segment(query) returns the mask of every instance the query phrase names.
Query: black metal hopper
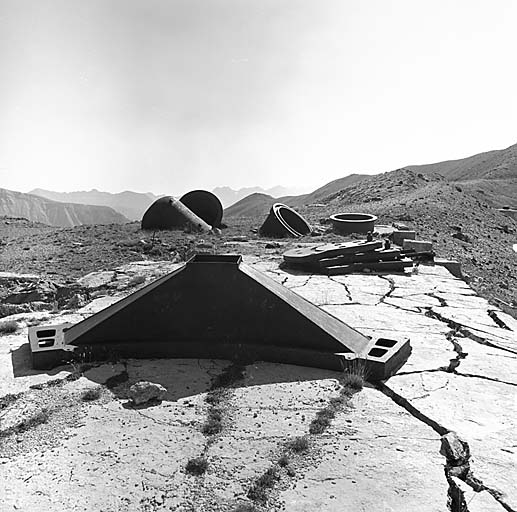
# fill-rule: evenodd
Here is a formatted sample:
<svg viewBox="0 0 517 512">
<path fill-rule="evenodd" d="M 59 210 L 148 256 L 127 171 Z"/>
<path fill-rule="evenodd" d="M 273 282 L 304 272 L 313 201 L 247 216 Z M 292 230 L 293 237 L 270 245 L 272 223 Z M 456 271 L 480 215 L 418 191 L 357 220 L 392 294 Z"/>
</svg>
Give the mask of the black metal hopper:
<svg viewBox="0 0 517 512">
<path fill-rule="evenodd" d="M 241 255 L 197 255 L 177 270 L 163 277 L 92 316 L 64 330 L 62 344 L 66 351 L 75 350 L 99 359 L 114 354 L 123 357 L 167 357 L 260 360 L 339 370 L 358 359 L 364 361 L 370 380 L 386 379 L 403 364 L 411 351 L 409 341 L 371 340 L 328 313 L 253 268 L 242 263 Z M 40 356 L 31 343 L 34 367 L 54 365 L 64 354 L 52 356 L 49 346 Z M 37 330 L 32 337 L 37 340 Z"/>
</svg>

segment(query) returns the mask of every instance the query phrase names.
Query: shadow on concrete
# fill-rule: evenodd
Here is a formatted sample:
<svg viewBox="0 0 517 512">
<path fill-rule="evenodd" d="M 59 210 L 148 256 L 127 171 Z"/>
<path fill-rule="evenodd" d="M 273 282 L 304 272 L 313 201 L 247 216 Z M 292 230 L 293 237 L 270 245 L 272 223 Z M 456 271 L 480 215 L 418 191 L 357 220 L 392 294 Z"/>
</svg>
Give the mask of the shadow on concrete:
<svg viewBox="0 0 517 512">
<path fill-rule="evenodd" d="M 133 359 L 114 364 L 107 363 L 98 365 L 84 373 L 84 377 L 93 382 L 108 387 L 120 400 L 129 400 L 129 387 L 137 381 L 149 381 L 163 386 L 168 390 L 163 399 L 164 402 L 175 402 L 179 400 L 199 395 L 210 391 L 215 377 L 219 375 L 230 365 L 232 361 L 207 359 Z M 310 381 L 340 377 L 338 372 L 314 368 L 276 363 L 262 362 L 254 362 L 246 366 L 245 378 L 234 383 L 230 387 L 241 388 L 271 384 Z M 123 405 L 128 409 L 140 409 L 128 402 Z"/>
<path fill-rule="evenodd" d="M 168 390 L 164 397 L 163 402 L 173 402 L 198 395 L 209 391 L 215 378 L 223 372 L 232 362 L 228 360 L 202 359 L 122 359 L 117 362 L 95 362 L 83 364 L 82 376 L 92 382 L 107 387 L 121 400 L 129 400 L 129 387 L 137 381 L 148 381 L 160 384 Z M 318 380 L 339 377 L 339 372 L 329 370 L 285 364 L 256 361 L 245 365 L 245 378 L 234 383 L 231 387 L 238 388 L 272 384 Z M 11 352 L 14 378 L 45 374 L 51 377 L 65 371 L 72 373 L 82 365 L 64 365 L 48 370 L 32 370 L 29 344 L 27 343 Z M 131 410 L 140 408 L 128 403 L 123 406 Z"/>
<path fill-rule="evenodd" d="M 11 351 L 11 359 L 14 378 L 21 377 L 44 374 L 51 376 L 56 375 L 65 370 L 73 371 L 71 365 L 61 365 L 48 370 L 37 370 L 32 368 L 30 346 L 28 342 L 20 346 L 16 349 Z"/>
</svg>

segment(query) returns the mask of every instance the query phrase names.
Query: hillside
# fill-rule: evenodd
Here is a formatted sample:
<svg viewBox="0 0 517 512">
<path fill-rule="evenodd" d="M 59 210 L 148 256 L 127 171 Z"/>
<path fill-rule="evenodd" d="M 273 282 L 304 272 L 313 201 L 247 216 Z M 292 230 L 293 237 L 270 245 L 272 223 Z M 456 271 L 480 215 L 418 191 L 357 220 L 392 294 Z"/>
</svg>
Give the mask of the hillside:
<svg viewBox="0 0 517 512">
<path fill-rule="evenodd" d="M 234 217 L 261 217 L 266 215 L 273 204 L 279 200 L 269 195 L 260 193 L 254 193 L 247 196 L 231 206 L 224 211 L 224 215 L 229 218 Z"/>
<path fill-rule="evenodd" d="M 149 193 L 138 193 L 130 191 L 126 191 L 114 194 L 93 189 L 89 191 L 61 192 L 57 192 L 41 189 L 34 189 L 29 193 L 54 201 L 88 205 L 107 206 L 118 212 L 130 220 L 140 220 L 147 208 L 159 197 Z"/>
<path fill-rule="evenodd" d="M 352 174 L 341 178 L 340 178 L 330 182 L 310 193 L 298 196 L 283 198 L 278 199 L 280 202 L 284 202 L 289 205 L 295 207 L 307 204 L 318 203 L 323 199 L 337 192 L 362 181 L 369 177 L 366 175 L 356 174 Z"/>
<path fill-rule="evenodd" d="M 463 159 L 440 162 L 432 164 L 406 166 L 408 168 L 417 172 L 432 172 L 441 174 L 451 181 L 459 181 L 483 179 L 508 179 L 517 178 L 517 143 L 505 149 L 491 151 L 474 155 Z"/>
<path fill-rule="evenodd" d="M 88 205 L 57 202 L 34 195 L 4 189 L 0 189 L 0 216 L 22 217 L 34 222 L 38 222 L 52 226 L 61 227 L 71 227 L 86 224 L 119 224 L 128 222 L 128 219 L 111 208 L 104 206 Z"/>
<path fill-rule="evenodd" d="M 225 210 L 225 217 L 238 217 L 242 216 L 249 217 L 266 215 L 272 204 L 278 202 L 286 204 L 292 207 L 299 207 L 304 205 L 318 203 L 325 198 L 367 178 L 367 175 L 353 174 L 342 178 L 332 181 L 310 193 L 296 196 L 285 196 L 276 198 L 266 194 L 254 193 L 247 196 Z"/>
<path fill-rule="evenodd" d="M 483 201 L 496 208 L 507 206 L 517 207 L 517 144 L 502 150 L 495 150 L 471 156 L 463 159 L 448 161 L 425 165 L 409 166 L 407 168 L 419 173 L 437 173 L 444 176 L 447 180 L 457 182 L 461 188 Z"/>
<path fill-rule="evenodd" d="M 442 257 L 456 259 L 461 262 L 465 274 L 476 291 L 489 299 L 501 299 L 510 304 L 516 300 L 517 278 L 517 264 L 512 245 L 517 237 L 517 222 L 501 214 L 487 202 L 473 195 L 461 184 L 449 182 L 438 174 L 423 174 L 406 168 L 370 177 L 322 200 L 325 206 L 314 209 L 307 206 L 299 209 L 311 222 L 336 213 L 348 211 L 371 213 L 378 216 L 380 225 L 402 222 L 418 232 L 418 238 L 432 241 L 436 253 Z"/>
</svg>

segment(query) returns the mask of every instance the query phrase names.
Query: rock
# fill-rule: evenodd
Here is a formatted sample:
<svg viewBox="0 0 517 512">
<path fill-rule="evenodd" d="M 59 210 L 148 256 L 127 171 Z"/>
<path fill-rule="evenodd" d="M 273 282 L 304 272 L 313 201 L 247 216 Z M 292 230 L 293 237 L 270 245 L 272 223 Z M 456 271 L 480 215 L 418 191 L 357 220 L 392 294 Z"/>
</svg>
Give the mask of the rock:
<svg viewBox="0 0 517 512">
<path fill-rule="evenodd" d="M 65 304 L 65 309 L 76 309 L 81 308 L 85 306 L 87 302 L 83 295 L 76 293 L 75 292 L 68 300 Z"/>
<path fill-rule="evenodd" d="M 168 390 L 159 384 L 154 383 L 146 381 L 140 381 L 131 386 L 129 390 L 130 397 L 135 405 L 144 404 L 153 401 L 161 401 Z"/>
<path fill-rule="evenodd" d="M 469 236 L 460 231 L 458 232 L 456 232 L 451 235 L 453 239 L 454 238 L 468 243 L 472 242 Z"/>
<path fill-rule="evenodd" d="M 116 277 L 116 273 L 112 271 L 103 271 L 99 272 L 94 272 L 90 273 L 83 277 L 77 280 L 78 285 L 88 289 L 95 289 L 100 288 L 106 286 L 112 282 Z"/>
<path fill-rule="evenodd" d="M 0 272 L 0 281 L 2 282 L 7 281 L 5 282 L 13 281 L 24 282 L 22 281 L 28 282 L 32 282 L 40 280 L 40 276 L 32 274 L 19 274 L 11 272 Z"/>
<path fill-rule="evenodd" d="M 441 437 L 441 446 L 440 453 L 446 457 L 449 464 L 455 466 L 466 464 L 470 457 L 470 452 L 468 444 L 460 439 L 455 432 L 451 432 Z"/>
<path fill-rule="evenodd" d="M 35 283 L 33 283 L 27 286 L 15 289 L 13 293 L 9 294 L 4 300 L 5 303 L 12 304 L 21 304 L 38 301 L 47 302 L 54 300 L 57 288 L 55 284 L 50 281 L 42 281 Z"/>
<path fill-rule="evenodd" d="M 71 286 L 62 286 L 58 288 L 56 294 L 55 298 L 60 308 L 83 307 L 86 303 L 84 296 L 84 289 L 77 285 L 73 285 Z M 81 297 L 81 301 L 78 302 L 82 305 L 76 306 L 70 305 L 76 302 L 73 301 L 77 301 L 77 296 Z"/>
</svg>

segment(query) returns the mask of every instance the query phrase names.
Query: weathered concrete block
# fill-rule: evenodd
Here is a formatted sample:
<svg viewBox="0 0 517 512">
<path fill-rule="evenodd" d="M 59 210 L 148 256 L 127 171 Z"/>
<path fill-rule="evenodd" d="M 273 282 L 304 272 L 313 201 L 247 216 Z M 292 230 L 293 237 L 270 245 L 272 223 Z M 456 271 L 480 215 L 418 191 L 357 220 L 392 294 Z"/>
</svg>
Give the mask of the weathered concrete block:
<svg viewBox="0 0 517 512">
<path fill-rule="evenodd" d="M 403 242 L 403 249 L 408 250 L 414 250 L 417 252 L 423 252 L 432 251 L 433 247 L 432 242 L 419 240 L 411 240 L 405 239 Z"/>
<path fill-rule="evenodd" d="M 416 232 L 415 231 L 403 230 L 395 230 L 392 235 L 392 239 L 393 243 L 400 246 L 402 245 L 404 240 L 415 240 L 416 236 Z"/>
</svg>

